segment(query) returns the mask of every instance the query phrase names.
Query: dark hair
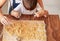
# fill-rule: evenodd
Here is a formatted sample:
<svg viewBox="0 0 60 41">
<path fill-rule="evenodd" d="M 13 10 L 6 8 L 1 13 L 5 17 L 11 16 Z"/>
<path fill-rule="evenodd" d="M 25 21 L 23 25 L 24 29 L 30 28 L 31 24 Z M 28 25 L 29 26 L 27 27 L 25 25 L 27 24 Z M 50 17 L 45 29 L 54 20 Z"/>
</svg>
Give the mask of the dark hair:
<svg viewBox="0 0 60 41">
<path fill-rule="evenodd" d="M 37 0 L 23 0 L 23 4 L 26 9 L 28 10 L 32 10 L 36 7 L 37 3 Z"/>
</svg>

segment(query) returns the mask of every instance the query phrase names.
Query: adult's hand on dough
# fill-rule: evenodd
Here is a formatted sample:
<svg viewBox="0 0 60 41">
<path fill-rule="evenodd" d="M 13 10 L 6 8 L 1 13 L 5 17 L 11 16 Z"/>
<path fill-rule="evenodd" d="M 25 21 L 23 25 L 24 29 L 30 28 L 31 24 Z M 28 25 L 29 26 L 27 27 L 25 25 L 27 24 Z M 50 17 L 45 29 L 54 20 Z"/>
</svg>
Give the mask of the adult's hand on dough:
<svg viewBox="0 0 60 41">
<path fill-rule="evenodd" d="M 0 18 L 0 22 L 4 25 L 6 25 L 10 24 L 10 20 L 5 16 L 1 16 Z"/>
</svg>

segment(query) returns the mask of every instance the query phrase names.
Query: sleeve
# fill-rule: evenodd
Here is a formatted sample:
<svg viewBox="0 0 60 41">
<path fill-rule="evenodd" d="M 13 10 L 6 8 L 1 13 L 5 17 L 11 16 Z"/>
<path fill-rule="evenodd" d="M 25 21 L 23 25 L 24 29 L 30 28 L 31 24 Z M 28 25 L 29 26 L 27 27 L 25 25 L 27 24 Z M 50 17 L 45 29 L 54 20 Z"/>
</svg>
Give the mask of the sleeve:
<svg viewBox="0 0 60 41">
<path fill-rule="evenodd" d="M 21 4 L 20 4 L 13 10 L 21 12 Z"/>
<path fill-rule="evenodd" d="M 23 0 L 15 0 L 17 1 L 15 2 L 20 4 L 15 8 L 13 9 L 16 11 L 21 11 L 22 1 Z"/>
<path fill-rule="evenodd" d="M 20 17 L 22 13 L 21 12 L 21 6 L 23 5 L 19 4 L 14 10 L 14 11 L 18 11 L 20 13 Z"/>
</svg>

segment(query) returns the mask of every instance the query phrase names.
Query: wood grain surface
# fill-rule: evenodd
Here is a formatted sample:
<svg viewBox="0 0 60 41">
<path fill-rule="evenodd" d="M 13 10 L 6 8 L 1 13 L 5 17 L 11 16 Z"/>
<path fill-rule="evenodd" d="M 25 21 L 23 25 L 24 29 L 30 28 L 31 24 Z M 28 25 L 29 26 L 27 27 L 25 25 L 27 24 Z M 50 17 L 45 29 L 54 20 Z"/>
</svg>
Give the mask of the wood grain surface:
<svg viewBox="0 0 60 41">
<path fill-rule="evenodd" d="M 47 34 L 46 32 L 47 36 L 47 41 L 60 41 L 60 26 L 59 23 L 60 25 L 59 16 L 57 15 L 50 15 L 46 18 L 43 17 L 39 18 L 34 18 L 31 14 L 30 16 L 28 15 L 22 15 L 19 20 L 44 20 L 46 24 L 46 28 Z M 3 26 L 0 22 L 0 32 L 2 30 Z M 8 15 L 7 17 L 11 19 L 15 19 L 14 20 L 16 19 Z M 2 41 L 2 38 L 0 38 L 0 41 Z"/>
</svg>

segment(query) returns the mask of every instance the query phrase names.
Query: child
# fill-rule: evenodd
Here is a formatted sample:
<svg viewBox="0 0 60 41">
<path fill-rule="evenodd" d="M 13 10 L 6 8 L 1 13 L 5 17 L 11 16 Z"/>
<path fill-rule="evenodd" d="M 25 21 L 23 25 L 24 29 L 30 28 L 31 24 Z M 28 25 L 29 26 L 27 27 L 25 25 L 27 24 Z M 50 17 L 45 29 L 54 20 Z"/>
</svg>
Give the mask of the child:
<svg viewBox="0 0 60 41">
<path fill-rule="evenodd" d="M 42 0 L 10 0 L 10 8 L 9 8 L 9 13 L 10 13 L 10 15 L 11 15 L 17 18 L 20 18 L 21 14 L 28 14 L 28 15 L 31 15 L 34 14 L 35 17 L 41 17 L 41 16 L 45 16 L 46 17 L 45 15 L 47 15 L 48 12 L 46 10 L 44 10 L 44 7 L 42 2 Z M 0 20 L 2 24 L 4 25 L 9 23 L 9 20 L 4 16 L 0 12 Z M 4 1 L 4 0 L 0 0 L 0 1 L 2 1 L 2 3 L 0 3 L 1 5 L 0 7 L 5 3 L 6 0 Z M 3 1 L 4 1 L 4 2 Z M 2 3 L 3 3 L 3 4 Z M 17 4 L 18 3 L 18 4 Z M 17 5 L 16 4 L 17 4 Z M 1 9 L 1 8 L 0 9 Z"/>
</svg>

